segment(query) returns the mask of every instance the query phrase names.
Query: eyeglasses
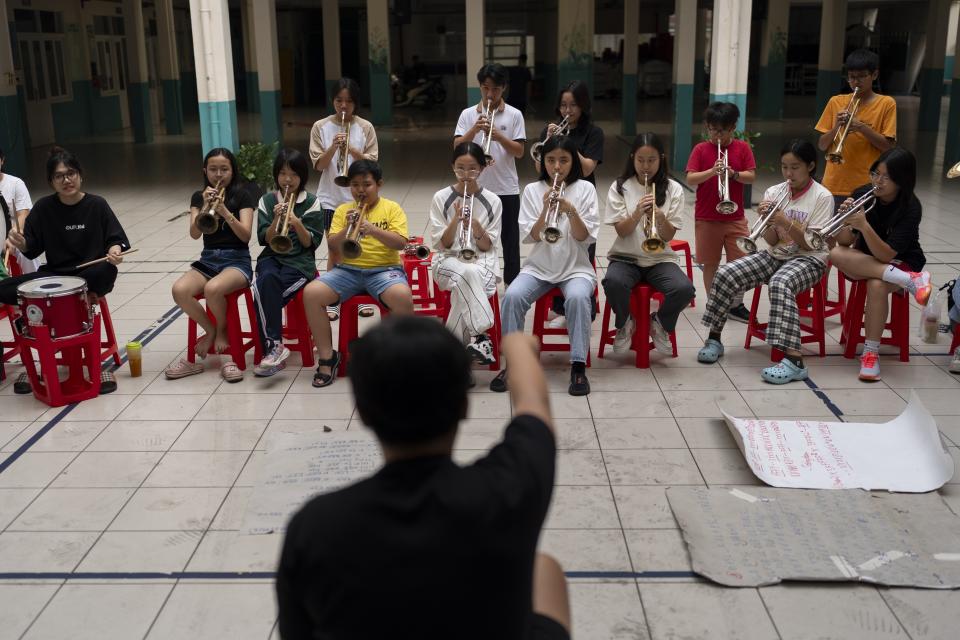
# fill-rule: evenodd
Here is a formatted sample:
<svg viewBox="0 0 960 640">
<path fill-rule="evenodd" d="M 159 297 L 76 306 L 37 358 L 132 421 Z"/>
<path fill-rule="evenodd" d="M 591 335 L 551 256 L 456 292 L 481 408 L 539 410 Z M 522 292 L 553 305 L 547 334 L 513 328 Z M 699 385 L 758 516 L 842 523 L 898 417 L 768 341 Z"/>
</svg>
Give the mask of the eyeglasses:
<svg viewBox="0 0 960 640">
<path fill-rule="evenodd" d="M 872 76 L 872 72 L 868 72 L 864 73 L 848 73 L 847 78 L 848 82 L 856 82 L 866 80 Z"/>
<path fill-rule="evenodd" d="M 890 182 L 891 180 L 890 176 L 885 174 L 881 174 L 875 171 L 871 171 L 869 175 L 873 183 L 880 184 Z"/>
<path fill-rule="evenodd" d="M 73 182 L 78 178 L 79 174 L 76 170 L 71 170 L 61 173 L 57 173 L 53 175 L 53 181 L 58 183 L 62 183 L 66 180 Z"/>
<path fill-rule="evenodd" d="M 477 178 L 480 172 L 478 169 L 454 169 L 454 173 L 457 178 L 463 180 L 472 180 Z"/>
</svg>

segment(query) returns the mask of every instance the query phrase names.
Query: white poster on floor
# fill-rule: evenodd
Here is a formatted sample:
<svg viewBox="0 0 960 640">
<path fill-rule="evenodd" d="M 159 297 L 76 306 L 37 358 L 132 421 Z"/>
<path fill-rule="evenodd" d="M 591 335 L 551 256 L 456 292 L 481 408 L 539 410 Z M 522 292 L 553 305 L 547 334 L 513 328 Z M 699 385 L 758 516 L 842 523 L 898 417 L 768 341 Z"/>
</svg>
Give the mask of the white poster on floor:
<svg viewBox="0 0 960 640">
<path fill-rule="evenodd" d="M 939 488 L 954 476 L 954 462 L 942 442 L 936 422 L 915 393 L 911 392 L 910 400 L 902 413 L 888 423 L 855 423 L 806 420 L 743 419 L 722 413 L 751 470 L 762 482 L 775 487 L 825 489 L 882 489 L 901 492 L 928 492 Z"/>
<path fill-rule="evenodd" d="M 283 532 L 291 516 L 313 496 L 333 491 L 375 473 L 382 465 L 382 454 L 379 446 L 370 434 L 342 432 L 314 432 L 305 434 L 278 433 L 269 441 L 261 474 L 248 500 L 242 531 L 247 534 L 267 534 Z"/>
</svg>

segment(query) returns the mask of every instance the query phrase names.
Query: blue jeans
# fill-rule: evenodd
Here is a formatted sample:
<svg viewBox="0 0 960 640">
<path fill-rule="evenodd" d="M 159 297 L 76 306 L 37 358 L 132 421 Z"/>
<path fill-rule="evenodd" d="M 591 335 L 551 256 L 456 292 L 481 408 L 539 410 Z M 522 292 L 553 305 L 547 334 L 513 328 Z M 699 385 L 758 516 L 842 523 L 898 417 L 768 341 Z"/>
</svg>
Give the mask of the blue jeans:
<svg viewBox="0 0 960 640">
<path fill-rule="evenodd" d="M 570 345 L 570 361 L 586 363 L 589 348 L 592 319 L 592 298 L 595 286 L 588 278 L 576 277 L 557 283 L 541 280 L 529 274 L 520 272 L 506 290 L 502 304 L 502 335 L 523 330 L 525 316 L 530 307 L 542 296 L 555 287 L 562 290 L 565 300 L 565 312 Z"/>
</svg>

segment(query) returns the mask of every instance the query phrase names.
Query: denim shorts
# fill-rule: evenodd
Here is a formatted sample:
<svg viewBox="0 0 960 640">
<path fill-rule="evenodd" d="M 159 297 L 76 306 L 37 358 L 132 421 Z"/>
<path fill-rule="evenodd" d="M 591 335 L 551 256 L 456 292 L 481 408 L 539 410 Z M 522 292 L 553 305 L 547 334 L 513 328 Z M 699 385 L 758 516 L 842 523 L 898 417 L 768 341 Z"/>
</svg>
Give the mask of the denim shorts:
<svg viewBox="0 0 960 640">
<path fill-rule="evenodd" d="M 191 267 L 209 279 L 218 275 L 228 268 L 232 268 L 241 272 L 249 284 L 253 278 L 253 274 L 249 249 L 203 249 L 199 260 L 192 263 Z"/>
<path fill-rule="evenodd" d="M 338 294 L 340 303 L 352 297 L 365 293 L 379 301 L 382 293 L 395 284 L 407 284 L 406 274 L 402 266 L 395 266 L 372 268 L 360 268 L 351 266 L 337 265 L 335 268 L 320 275 L 318 279 Z"/>
</svg>

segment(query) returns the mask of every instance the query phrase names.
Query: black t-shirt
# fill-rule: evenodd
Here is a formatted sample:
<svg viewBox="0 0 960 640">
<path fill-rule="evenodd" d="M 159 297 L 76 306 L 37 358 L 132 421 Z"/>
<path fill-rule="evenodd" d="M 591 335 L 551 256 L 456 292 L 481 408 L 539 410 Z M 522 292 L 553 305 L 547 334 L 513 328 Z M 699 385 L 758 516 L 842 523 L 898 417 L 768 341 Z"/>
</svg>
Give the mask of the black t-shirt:
<svg viewBox="0 0 960 640">
<path fill-rule="evenodd" d="M 586 158 L 596 161 L 598 165 L 602 163 L 603 159 L 604 135 L 603 130 L 588 121 L 582 120 L 576 128 L 570 131 L 569 137 L 576 142 L 580 154 Z M 592 174 L 581 178 L 596 186 L 595 176 L 596 168 Z M 547 125 L 540 132 L 539 140 L 543 141 L 547 134 Z"/>
<path fill-rule="evenodd" d="M 217 216 L 218 226 L 215 233 L 203 235 L 204 249 L 248 249 L 248 244 L 237 237 L 232 228 L 221 218 Z M 225 202 L 226 208 L 235 216 L 239 218 L 239 212 L 244 208 L 256 209 L 257 204 L 252 195 L 244 188 L 236 187 L 231 194 L 228 188 Z M 197 191 L 192 195 L 190 204 L 191 208 L 195 207 L 199 209 L 203 209 L 204 201 L 202 191 Z"/>
<path fill-rule="evenodd" d="M 513 106 L 526 106 L 528 99 L 528 83 L 532 82 L 532 74 L 527 66 L 513 66 L 508 68 L 508 77 L 509 91 L 506 99 L 507 103 Z"/>
<path fill-rule="evenodd" d="M 389 463 L 372 477 L 344 489 L 312 499 L 292 518 L 287 531 L 277 576 L 280 633 L 284 639 L 381 640 L 386 638 L 507 640 L 524 638 L 532 613 L 532 572 L 538 536 L 549 504 L 555 474 L 555 441 L 548 427 L 537 418 L 521 414 L 508 425 L 502 442 L 474 464 L 460 468 L 447 456 L 433 456 Z"/>
<path fill-rule="evenodd" d="M 33 259 L 46 252 L 46 270 L 58 273 L 73 273 L 78 264 L 104 257 L 111 246 L 118 245 L 124 250 L 130 248 L 128 239 L 118 219 L 104 198 L 88 193 L 75 205 L 64 204 L 56 194 L 45 196 L 36 202 L 25 222 L 24 231 L 26 242 L 25 257 Z"/>
<path fill-rule="evenodd" d="M 879 199 L 875 200 L 875 206 L 866 214 L 867 220 L 878 236 L 896 252 L 896 259 L 905 263 L 914 271 L 920 271 L 925 264 L 926 259 L 919 242 L 919 228 L 922 215 L 922 205 L 914 194 L 911 199 L 900 212 L 900 197 L 888 204 L 882 203 Z M 867 254 L 873 255 L 862 236 L 858 234 L 854 247 Z M 865 185 L 853 191 L 852 197 L 856 199 L 865 194 L 871 186 Z"/>
</svg>

